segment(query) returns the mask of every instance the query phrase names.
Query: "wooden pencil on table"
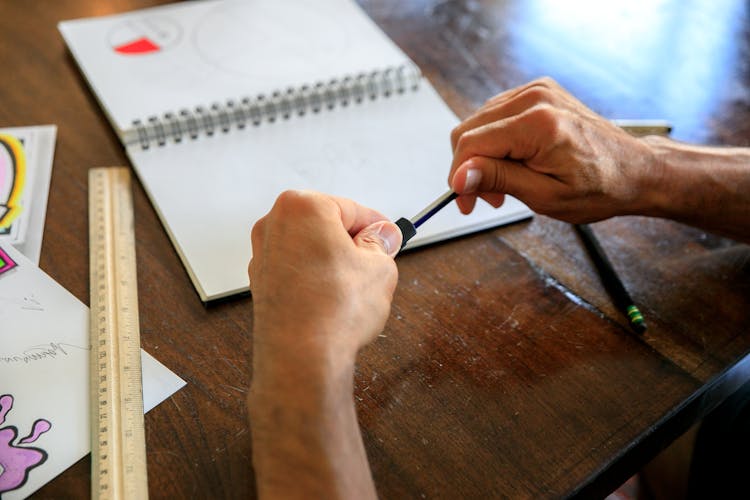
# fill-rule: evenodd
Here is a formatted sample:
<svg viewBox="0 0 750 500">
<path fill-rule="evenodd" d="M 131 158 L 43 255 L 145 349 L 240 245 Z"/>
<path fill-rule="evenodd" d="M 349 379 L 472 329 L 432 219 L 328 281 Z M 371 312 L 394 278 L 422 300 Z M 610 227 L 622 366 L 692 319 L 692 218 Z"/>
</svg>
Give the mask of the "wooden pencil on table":
<svg viewBox="0 0 750 500">
<path fill-rule="evenodd" d="M 589 254 L 597 269 L 599 275 L 605 288 L 612 298 L 617 308 L 621 310 L 626 316 L 632 329 L 641 335 L 646 329 L 646 325 L 642 314 L 630 296 L 613 267 L 604 250 L 588 224 L 578 224 L 574 226 L 580 235 Z"/>
</svg>

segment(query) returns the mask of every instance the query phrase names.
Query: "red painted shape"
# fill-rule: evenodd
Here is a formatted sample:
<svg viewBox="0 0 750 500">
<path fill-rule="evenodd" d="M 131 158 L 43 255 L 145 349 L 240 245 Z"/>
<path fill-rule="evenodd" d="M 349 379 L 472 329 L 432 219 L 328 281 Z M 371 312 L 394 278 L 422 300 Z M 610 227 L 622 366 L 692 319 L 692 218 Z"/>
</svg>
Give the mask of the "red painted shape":
<svg viewBox="0 0 750 500">
<path fill-rule="evenodd" d="M 122 54 L 145 54 L 155 52 L 161 48 L 146 37 L 141 38 L 137 39 L 118 46 L 114 47 L 115 51 Z"/>
</svg>

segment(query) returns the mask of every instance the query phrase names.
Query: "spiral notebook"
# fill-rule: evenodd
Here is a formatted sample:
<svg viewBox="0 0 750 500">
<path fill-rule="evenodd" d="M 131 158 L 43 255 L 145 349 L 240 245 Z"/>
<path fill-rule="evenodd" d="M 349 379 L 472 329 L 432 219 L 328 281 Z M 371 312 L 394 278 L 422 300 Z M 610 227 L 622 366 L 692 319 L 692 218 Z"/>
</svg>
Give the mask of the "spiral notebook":
<svg viewBox="0 0 750 500">
<path fill-rule="evenodd" d="M 60 22 L 59 28 L 72 54 L 120 138 L 136 172 L 204 302 L 249 290 L 246 268 L 251 257 L 250 234 L 251 226 L 271 208 L 275 199 L 284 189 L 311 189 L 350 198 L 378 210 L 390 218 L 411 217 L 447 189 L 447 176 L 452 156 L 449 135 L 458 120 L 413 63 L 352 0 L 211 0 L 174 4 L 110 16 Z M 531 216 L 529 208 L 510 197 L 499 211 L 483 204 L 470 216 L 462 216 L 453 204 L 425 224 L 408 248 L 439 241 Z"/>
</svg>

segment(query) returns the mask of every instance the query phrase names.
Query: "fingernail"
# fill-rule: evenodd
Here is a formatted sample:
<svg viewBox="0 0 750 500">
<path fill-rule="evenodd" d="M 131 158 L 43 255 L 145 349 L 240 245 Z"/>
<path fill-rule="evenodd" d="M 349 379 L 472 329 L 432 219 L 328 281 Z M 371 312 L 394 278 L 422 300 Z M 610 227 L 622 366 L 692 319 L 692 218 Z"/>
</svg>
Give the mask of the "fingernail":
<svg viewBox="0 0 750 500">
<path fill-rule="evenodd" d="M 474 168 L 468 168 L 466 174 L 465 182 L 464 187 L 461 194 L 467 194 L 476 192 L 479 186 L 482 177 L 482 173 L 480 169 Z"/>
<path fill-rule="evenodd" d="M 402 238 L 401 230 L 394 223 L 383 222 L 377 230 L 377 235 L 382 240 L 385 251 L 389 256 L 394 257 L 399 252 Z"/>
</svg>

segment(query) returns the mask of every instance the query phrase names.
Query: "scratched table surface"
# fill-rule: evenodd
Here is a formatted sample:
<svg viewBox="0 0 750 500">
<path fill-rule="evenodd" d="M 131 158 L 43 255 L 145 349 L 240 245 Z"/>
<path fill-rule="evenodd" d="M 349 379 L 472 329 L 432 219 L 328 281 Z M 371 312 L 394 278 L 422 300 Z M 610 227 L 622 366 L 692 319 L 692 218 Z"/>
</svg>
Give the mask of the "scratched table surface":
<svg viewBox="0 0 750 500">
<path fill-rule="evenodd" d="M 375 481 L 381 497 L 600 497 L 611 491 L 750 377 L 750 247 L 666 220 L 622 217 L 592 225 L 650 324 L 644 337 L 633 336 L 604 290 L 571 225 L 539 216 L 527 221 L 411 252 L 398 259 L 400 278 L 391 316 L 381 338 L 360 353 L 354 397 Z M 748 146 L 750 141 L 750 8 L 745 1 L 556 2 L 551 0 L 365 0 L 361 5 L 422 69 L 459 117 L 464 117 L 493 94 L 542 75 L 550 75 L 596 111 L 610 118 L 660 118 L 673 122 L 675 139 L 703 143 Z M 134 187 L 142 346 L 186 380 L 188 385 L 146 416 L 150 495 L 156 498 L 254 497 L 254 477 L 245 397 L 251 377 L 252 299 L 245 297 L 204 308 L 140 184 Z M 60 20 L 126 11 L 160 3 L 152 0 L 45 0 L 26 2 L 5 0 L 0 11 L 0 127 L 55 123 L 59 128 L 40 267 L 88 304 L 87 168 L 128 164 L 123 149 L 55 29 Z M 38 498 L 80 498 L 88 495 L 90 461 L 87 456 L 38 492 Z"/>
</svg>

